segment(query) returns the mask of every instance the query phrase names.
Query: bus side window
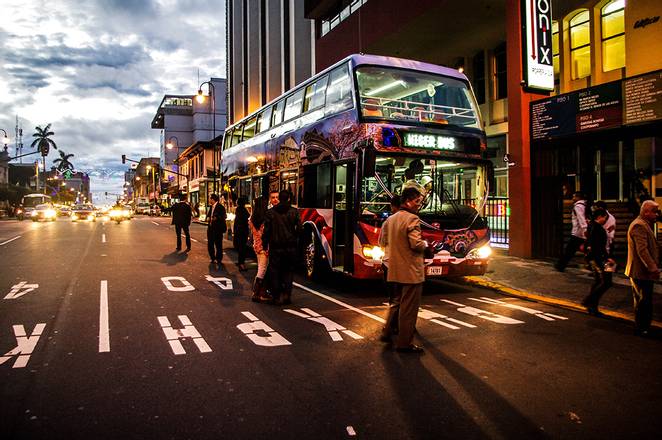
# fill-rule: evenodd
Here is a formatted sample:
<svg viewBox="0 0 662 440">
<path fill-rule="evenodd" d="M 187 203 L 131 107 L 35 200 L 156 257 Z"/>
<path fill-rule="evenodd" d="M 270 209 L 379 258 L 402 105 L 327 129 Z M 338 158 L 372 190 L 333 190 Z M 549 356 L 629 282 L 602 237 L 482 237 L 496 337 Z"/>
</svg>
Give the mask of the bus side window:
<svg viewBox="0 0 662 440">
<path fill-rule="evenodd" d="M 269 129 L 271 120 L 272 112 L 273 107 L 269 107 L 258 115 L 257 124 L 257 129 L 256 133 L 261 133 Z"/>
<path fill-rule="evenodd" d="M 283 119 L 283 111 L 285 103 L 285 102 L 286 101 L 282 100 L 276 104 L 273 108 L 272 121 L 271 125 L 272 127 L 277 125 L 281 123 Z"/>
<path fill-rule="evenodd" d="M 303 113 L 323 106 L 325 101 L 325 94 L 328 80 L 328 76 L 325 76 L 314 83 L 309 85 L 306 89 L 304 101 Z"/>
<path fill-rule="evenodd" d="M 244 129 L 243 134 L 242 140 L 246 140 L 250 139 L 254 136 L 255 132 L 256 122 L 256 117 L 253 117 L 247 121 Z"/>
<path fill-rule="evenodd" d="M 230 147 L 232 147 L 236 145 L 241 142 L 241 140 L 243 129 L 243 125 L 240 125 L 235 127 L 232 133 L 232 138 Z"/>
<path fill-rule="evenodd" d="M 352 82 L 348 72 L 348 67 L 345 65 L 334 70 L 329 77 L 329 84 L 326 91 L 326 114 L 334 113 L 351 108 L 353 104 L 352 99 Z"/>
<path fill-rule="evenodd" d="M 305 91 L 306 90 L 302 89 L 297 91 L 293 94 L 286 98 L 286 102 L 284 114 L 284 121 L 287 121 L 301 115 L 303 96 Z"/>
</svg>

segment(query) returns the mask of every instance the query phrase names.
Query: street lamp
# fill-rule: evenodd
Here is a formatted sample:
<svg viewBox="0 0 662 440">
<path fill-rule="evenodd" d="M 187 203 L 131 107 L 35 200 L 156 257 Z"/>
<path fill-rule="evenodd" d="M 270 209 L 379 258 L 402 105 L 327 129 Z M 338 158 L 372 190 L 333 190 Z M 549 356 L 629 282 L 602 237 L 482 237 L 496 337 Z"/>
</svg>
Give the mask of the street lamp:
<svg viewBox="0 0 662 440">
<path fill-rule="evenodd" d="M 154 203 L 156 206 L 157 202 L 156 195 L 155 176 L 154 174 L 155 172 L 155 167 L 150 166 L 152 165 L 147 165 L 146 168 L 149 174 L 150 170 L 151 171 L 152 177 L 152 181 L 154 197 Z"/>
<path fill-rule="evenodd" d="M 213 177 L 212 192 L 217 194 L 217 186 L 216 179 L 217 175 L 216 162 L 216 144 L 215 139 L 216 135 L 215 118 L 216 120 L 215 107 L 215 87 L 211 81 L 206 81 L 200 84 L 196 98 L 197 102 L 202 104 L 205 99 L 205 95 L 203 95 L 202 88 L 203 85 L 207 84 L 209 89 L 210 95 L 210 104 L 212 116 L 212 130 L 213 132 L 212 139 L 213 145 L 212 143 L 213 152 L 212 157 Z M 220 169 L 220 159 L 219 161 L 219 171 Z"/>
<path fill-rule="evenodd" d="M 7 151 L 7 148 L 10 140 L 6 131 L 5 130 L 0 128 L 0 132 L 1 130 L 4 134 L 3 140 L 4 146 L 4 150 Z"/>
<path fill-rule="evenodd" d="M 168 149 L 172 149 L 174 146 L 172 142 L 173 138 L 176 142 L 176 146 L 179 150 L 178 139 L 176 136 L 170 136 L 167 143 L 166 144 L 166 148 Z"/>
</svg>

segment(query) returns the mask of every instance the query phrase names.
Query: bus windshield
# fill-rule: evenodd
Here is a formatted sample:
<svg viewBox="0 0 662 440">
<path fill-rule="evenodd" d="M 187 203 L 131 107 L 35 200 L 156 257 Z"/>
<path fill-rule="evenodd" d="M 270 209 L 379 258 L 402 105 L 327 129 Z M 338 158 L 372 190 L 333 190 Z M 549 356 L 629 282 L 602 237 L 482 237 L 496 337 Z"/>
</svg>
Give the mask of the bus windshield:
<svg viewBox="0 0 662 440">
<path fill-rule="evenodd" d="M 434 74 L 377 66 L 365 66 L 356 68 L 356 74 L 360 98 L 361 112 L 364 117 L 391 120 L 395 122 L 422 122 L 443 125 L 451 125 L 482 129 L 476 103 L 468 84 L 458 79 Z"/>
<path fill-rule="evenodd" d="M 375 176 L 364 178 L 361 190 L 361 206 L 363 216 L 386 219 L 390 212 L 390 193 L 399 195 L 407 186 L 413 186 L 426 195 L 423 207 L 419 213 L 421 218 L 430 220 L 454 218 L 462 223 L 466 217 L 471 217 L 475 210 L 481 206 L 487 193 L 486 181 L 487 169 L 483 163 L 449 159 L 425 158 L 401 156 L 377 156 Z M 459 224 L 459 228 L 469 226 Z"/>
</svg>

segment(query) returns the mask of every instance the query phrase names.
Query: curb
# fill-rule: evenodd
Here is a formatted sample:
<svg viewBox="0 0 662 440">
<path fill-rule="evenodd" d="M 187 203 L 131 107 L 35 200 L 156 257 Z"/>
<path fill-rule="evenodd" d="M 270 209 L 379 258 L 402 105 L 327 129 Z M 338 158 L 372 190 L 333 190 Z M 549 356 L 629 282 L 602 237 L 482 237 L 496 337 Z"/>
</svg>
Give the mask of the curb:
<svg viewBox="0 0 662 440">
<path fill-rule="evenodd" d="M 562 299 L 554 298 L 533 293 L 519 290 L 503 285 L 499 283 L 482 279 L 476 276 L 463 277 L 464 283 L 485 288 L 510 296 L 531 301 L 559 307 L 588 314 L 586 308 L 574 302 Z M 634 321 L 632 316 L 624 313 L 606 309 L 601 309 L 600 312 L 603 316 L 627 322 L 633 323 Z M 653 320 L 650 326 L 662 329 L 662 322 Z"/>
</svg>

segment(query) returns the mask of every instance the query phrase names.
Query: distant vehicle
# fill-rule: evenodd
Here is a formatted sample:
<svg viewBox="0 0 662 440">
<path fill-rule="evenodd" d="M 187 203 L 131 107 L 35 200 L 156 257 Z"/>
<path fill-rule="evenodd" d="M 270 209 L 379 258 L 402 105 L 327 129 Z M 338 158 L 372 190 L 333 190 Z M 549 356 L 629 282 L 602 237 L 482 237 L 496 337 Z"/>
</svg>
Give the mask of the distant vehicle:
<svg viewBox="0 0 662 440">
<path fill-rule="evenodd" d="M 72 211 L 71 207 L 66 205 L 60 205 L 62 206 L 58 206 L 57 209 L 58 216 L 66 217 L 71 215 L 71 211 Z"/>
<path fill-rule="evenodd" d="M 57 213 L 55 209 L 51 203 L 47 203 L 45 204 L 39 204 L 32 210 L 30 214 L 32 221 L 36 222 L 40 220 L 51 221 L 55 221 L 56 219 Z"/>
<path fill-rule="evenodd" d="M 150 207 L 149 203 L 140 202 L 142 203 L 136 203 L 136 208 L 135 210 L 136 214 L 149 214 L 150 212 Z"/>
<path fill-rule="evenodd" d="M 31 217 L 31 213 L 35 210 L 36 206 L 43 204 L 51 203 L 51 197 L 47 195 L 34 193 L 23 196 L 20 207 L 16 211 L 16 215 L 19 221 L 23 220 L 27 217 Z"/>
<path fill-rule="evenodd" d="M 91 221 L 96 221 L 96 211 L 93 205 L 89 204 L 81 204 L 79 205 L 75 205 L 71 211 L 71 220 L 74 222 L 79 220 L 86 221 L 84 220 Z"/>
<path fill-rule="evenodd" d="M 134 216 L 134 212 L 133 208 L 129 205 L 123 205 L 124 210 L 128 213 L 128 219 L 132 219 Z"/>
<path fill-rule="evenodd" d="M 119 205 L 115 205 L 117 206 L 112 207 L 108 213 L 110 219 L 115 221 L 119 224 L 122 220 L 126 220 L 130 219 L 131 214 L 130 210 L 127 210 L 125 206 Z"/>
<path fill-rule="evenodd" d="M 159 206 L 157 205 L 151 205 L 149 208 L 149 215 L 152 216 L 158 216 L 161 214 L 161 210 Z"/>
</svg>

